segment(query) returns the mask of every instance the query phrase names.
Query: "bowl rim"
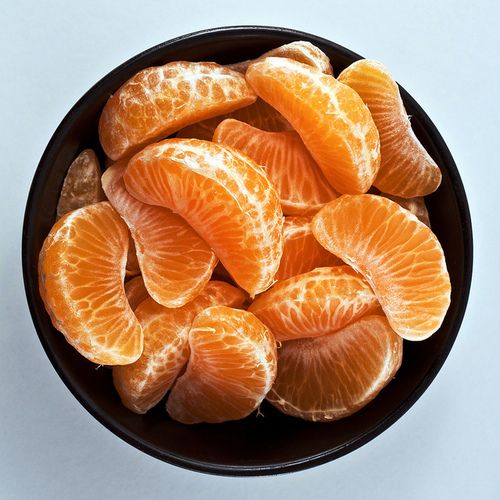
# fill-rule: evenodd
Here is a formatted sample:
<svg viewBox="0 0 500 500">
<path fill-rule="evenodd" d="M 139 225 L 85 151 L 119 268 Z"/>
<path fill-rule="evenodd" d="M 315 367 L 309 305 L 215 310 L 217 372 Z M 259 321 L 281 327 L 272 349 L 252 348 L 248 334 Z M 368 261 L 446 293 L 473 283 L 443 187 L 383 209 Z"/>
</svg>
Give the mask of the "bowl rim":
<svg viewBox="0 0 500 500">
<path fill-rule="evenodd" d="M 257 25 L 236 25 L 205 29 L 179 36 L 151 47 L 130 58 L 106 74 L 86 92 L 70 109 L 54 132 L 43 153 L 34 174 L 27 199 L 23 222 L 21 254 L 25 292 L 29 310 L 39 339 L 48 358 L 60 378 L 79 403 L 97 420 L 109 430 L 126 442 L 145 453 L 161 460 L 190 470 L 218 475 L 243 476 L 268 475 L 297 471 L 316 466 L 338 458 L 364 445 L 383 432 L 406 413 L 421 396 L 432 382 L 443 365 L 456 339 L 466 310 L 472 278 L 473 252 L 472 224 L 466 195 L 457 167 L 445 142 L 434 124 L 417 102 L 400 86 L 401 91 L 406 101 L 419 111 L 422 125 L 432 138 L 445 161 L 457 204 L 462 227 L 464 258 L 464 275 L 463 292 L 457 299 L 459 303 L 452 333 L 448 337 L 440 355 L 434 362 L 424 378 L 407 399 L 401 402 L 397 409 L 359 436 L 347 442 L 342 446 L 298 459 L 273 464 L 240 466 L 216 464 L 188 458 L 157 447 L 140 439 L 118 424 L 97 406 L 86 400 L 63 370 L 52 351 L 38 322 L 34 299 L 39 290 L 34 288 L 30 279 L 29 249 L 33 231 L 30 224 L 34 201 L 39 197 L 39 179 L 46 165 L 61 141 L 61 134 L 76 117 L 88 98 L 107 81 L 134 63 L 150 54 L 159 52 L 168 47 L 194 39 L 200 41 L 224 34 L 235 36 L 251 36 L 277 34 L 282 33 L 297 39 L 306 39 L 321 45 L 327 45 L 350 58 L 361 59 L 360 55 L 327 39 L 308 33 L 289 28 Z"/>
</svg>

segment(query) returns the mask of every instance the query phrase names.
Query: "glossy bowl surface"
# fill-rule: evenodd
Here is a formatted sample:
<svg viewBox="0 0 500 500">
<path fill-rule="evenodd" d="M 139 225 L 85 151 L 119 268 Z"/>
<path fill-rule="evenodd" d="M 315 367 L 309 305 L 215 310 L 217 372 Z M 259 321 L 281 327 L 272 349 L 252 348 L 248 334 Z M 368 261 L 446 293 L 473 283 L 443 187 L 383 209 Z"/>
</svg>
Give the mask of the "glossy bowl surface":
<svg viewBox="0 0 500 500">
<path fill-rule="evenodd" d="M 453 289 L 451 305 L 440 331 L 424 342 L 404 342 L 404 362 L 396 377 L 373 402 L 351 417 L 332 423 L 311 423 L 282 415 L 267 403 L 262 404 L 263 418 L 252 415 L 245 420 L 215 425 L 182 425 L 168 418 L 161 404 L 144 416 L 138 416 L 123 407 L 113 387 L 110 369 L 97 369 L 77 353 L 52 326 L 38 293 L 37 261 L 40 248 L 54 221 L 57 201 L 65 174 L 71 162 L 83 148 L 92 147 L 104 158 L 96 136 L 99 113 L 107 99 L 124 81 L 143 68 L 176 60 L 212 60 L 224 64 L 255 57 L 270 49 L 295 40 L 308 40 L 322 49 L 331 59 L 336 74 L 361 56 L 325 39 L 285 28 L 243 26 L 211 29 L 176 38 L 145 51 L 116 68 L 90 89 L 72 108 L 56 130 L 41 159 L 33 180 L 27 203 L 23 230 L 22 257 L 26 295 L 34 324 L 47 355 L 62 380 L 77 399 L 91 414 L 116 435 L 144 452 L 167 462 L 198 471 L 228 475 L 256 475 L 280 473 L 303 469 L 335 459 L 358 448 L 385 430 L 409 409 L 429 386 L 443 364 L 458 333 L 468 298 L 472 271 L 472 230 L 466 195 L 455 163 L 441 136 L 427 115 L 409 94 L 401 89 L 403 99 L 415 133 L 443 170 L 443 182 L 438 191 L 427 198 L 432 226 L 444 248 Z"/>
</svg>

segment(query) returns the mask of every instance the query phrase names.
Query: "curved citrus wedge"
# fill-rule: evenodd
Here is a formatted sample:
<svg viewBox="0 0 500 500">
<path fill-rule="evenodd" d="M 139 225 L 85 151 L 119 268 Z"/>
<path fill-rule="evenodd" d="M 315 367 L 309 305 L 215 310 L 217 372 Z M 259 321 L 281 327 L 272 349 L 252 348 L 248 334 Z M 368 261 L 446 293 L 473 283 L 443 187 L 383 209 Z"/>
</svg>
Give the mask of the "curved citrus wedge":
<svg viewBox="0 0 500 500">
<path fill-rule="evenodd" d="M 173 419 L 188 424 L 203 422 L 215 423 L 244 418 L 258 407 L 272 386 L 276 375 L 276 343 L 271 333 L 255 316 L 248 312 L 221 306 L 207 308 L 194 319 L 189 335 L 190 356 L 185 373 L 176 382 L 167 401 L 167 411 Z"/>
<path fill-rule="evenodd" d="M 147 147 L 131 159 L 124 177 L 127 189 L 134 197 L 143 202 L 168 207 L 183 217 L 211 247 L 236 282 L 252 296 L 268 288 L 272 283 L 279 264 L 283 248 L 282 226 L 283 218 L 278 196 L 262 169 L 251 160 L 235 150 L 206 141 L 191 139 L 170 139 Z"/>
<path fill-rule="evenodd" d="M 428 211 L 423 197 L 409 198 L 403 198 L 385 193 L 381 193 L 381 195 L 395 202 L 404 208 L 412 213 L 423 223 L 430 228 L 431 226 Z"/>
<path fill-rule="evenodd" d="M 211 281 L 205 288 L 194 300 L 182 307 L 171 309 L 166 308 L 149 299 L 142 302 L 135 311 L 144 333 L 144 349 L 140 358 L 133 364 L 113 368 L 113 381 L 124 405 L 131 410 L 142 415 L 160 401 L 171 387 L 189 357 L 188 334 L 194 317 L 205 308 L 217 305 L 224 305 L 238 308 L 242 306 L 246 297 L 244 292 L 224 282 Z"/>
<path fill-rule="evenodd" d="M 144 284 L 144 281 L 141 275 L 140 275 L 133 278 L 126 282 L 124 286 L 127 299 L 131 307 L 134 312 L 138 305 L 145 300 L 150 297 Z"/>
<path fill-rule="evenodd" d="M 378 132 L 368 109 L 356 92 L 346 85 L 339 82 L 331 75 L 326 75 L 311 67 L 289 59 L 272 57 L 250 64 L 246 74 L 247 80 L 259 96 L 279 111 L 300 135 L 305 145 L 331 185 L 340 193 L 362 193 L 369 189 L 379 169 L 380 157 L 380 146 Z"/>
<path fill-rule="evenodd" d="M 339 75 L 338 80 L 352 88 L 358 93 L 370 110 L 380 135 L 381 159 L 380 169 L 374 183 L 381 191 L 406 198 L 424 196 L 433 192 L 439 187 L 442 175 L 439 168 L 416 137 L 413 131 L 401 98 L 398 86 L 388 71 L 381 63 L 371 60 L 361 60 L 352 64 Z"/>
<path fill-rule="evenodd" d="M 312 270 L 318 267 L 330 267 L 344 264 L 340 259 L 323 248 L 313 236 L 311 222 L 313 217 L 286 217 L 283 228 L 284 242 L 284 248 L 278 271 L 275 278 L 278 282 Z"/>
<path fill-rule="evenodd" d="M 128 156 L 141 149 L 146 145 L 161 139 L 190 124 L 249 105 L 257 99 L 241 74 L 214 63 L 204 62 L 199 63 L 178 61 L 169 63 L 163 66 L 147 68 L 139 72 L 120 87 L 109 99 L 104 108 L 99 121 L 99 138 L 106 155 L 115 160 Z"/>
<path fill-rule="evenodd" d="M 106 199 L 100 183 L 101 172 L 99 161 L 95 153 L 92 149 L 84 149 L 71 164 L 65 177 L 58 202 L 56 214 L 58 219 L 68 212 Z"/>
<path fill-rule="evenodd" d="M 326 203 L 337 197 L 337 193 L 330 185 L 304 145 L 298 134 L 292 131 L 282 132 L 267 132 L 233 119 L 227 119 L 220 123 L 215 131 L 213 138 L 214 142 L 236 148 L 251 158 L 259 165 L 264 166 L 267 175 L 275 187 L 279 194 L 284 215 L 302 215 L 316 212 Z"/>
<path fill-rule="evenodd" d="M 403 352 L 402 340 L 391 328 L 385 317 L 372 315 L 366 316 L 336 332 L 316 338 L 286 341 L 278 351 L 278 376 L 266 399 L 284 413 L 312 421 L 333 421 L 353 414 L 375 398 L 378 394 L 392 379 L 401 365 Z"/>
<path fill-rule="evenodd" d="M 185 138 L 194 138 L 211 141 L 218 125 L 225 119 L 235 119 L 249 124 L 259 129 L 274 132 L 292 130 L 291 126 L 282 115 L 281 115 L 273 108 L 261 99 L 257 99 L 254 103 L 250 105 L 227 114 L 222 115 L 193 124 L 182 129 L 176 134 L 176 137 Z"/>
<path fill-rule="evenodd" d="M 300 338 L 321 336 L 335 331 L 356 320 L 364 315 L 373 311 L 378 307 L 378 301 L 367 283 L 362 276 L 346 265 L 326 268 L 319 268 L 275 284 L 272 288 L 261 295 L 251 304 L 248 310 L 257 316 L 262 322 L 268 326 L 278 341 L 282 341 Z"/>
<path fill-rule="evenodd" d="M 299 41 L 291 42 L 291 43 L 280 46 L 265 53 L 257 59 L 244 61 L 226 66 L 238 72 L 245 73 L 249 65 L 257 60 L 260 60 L 267 57 L 279 57 L 288 58 L 315 68 L 323 73 L 333 75 L 333 70 L 329 58 L 323 51 L 311 43 L 306 41 Z"/>
<path fill-rule="evenodd" d="M 123 285 L 129 237 L 126 225 L 108 202 L 101 202 L 75 210 L 64 216 L 53 226 L 42 247 L 39 257 L 39 284 L 40 294 L 54 326 L 78 352 L 91 361 L 100 364 L 126 364 L 134 361 L 140 356 L 143 346 L 143 335 L 140 325 L 128 303 Z"/>
<path fill-rule="evenodd" d="M 393 329 L 404 338 L 410 340 L 422 340 L 428 337 L 440 327 L 450 303 L 451 286 L 442 247 L 433 232 L 408 211 L 389 199 L 374 195 L 345 195 L 325 206 L 313 219 L 313 233 L 317 240 L 326 248 L 362 274 L 371 285 Z"/>
<path fill-rule="evenodd" d="M 127 167 L 125 162 L 118 162 L 106 170 L 102 177 L 102 184 L 109 200 L 127 224 L 136 244 L 136 251 L 145 286 L 150 296 L 157 302 L 167 307 L 178 307 L 184 305 L 201 292 L 210 279 L 213 270 L 217 263 L 217 258 L 214 253 L 201 237 L 192 229 L 184 219 L 167 208 L 145 204 L 138 200 L 128 193 L 123 180 L 123 175 Z"/>
</svg>

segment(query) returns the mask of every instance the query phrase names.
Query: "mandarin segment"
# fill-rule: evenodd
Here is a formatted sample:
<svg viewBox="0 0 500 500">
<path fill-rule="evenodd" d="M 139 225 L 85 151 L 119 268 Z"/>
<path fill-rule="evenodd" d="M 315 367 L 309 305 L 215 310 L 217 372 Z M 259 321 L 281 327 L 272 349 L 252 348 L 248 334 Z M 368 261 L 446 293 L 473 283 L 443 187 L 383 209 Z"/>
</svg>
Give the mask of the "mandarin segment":
<svg viewBox="0 0 500 500">
<path fill-rule="evenodd" d="M 131 159 L 124 177 L 127 189 L 134 197 L 143 202 L 167 207 L 182 216 L 212 248 L 224 266 L 238 284 L 252 296 L 265 290 L 271 285 L 279 265 L 283 249 L 283 238 L 282 234 L 283 218 L 278 195 L 260 167 L 236 150 L 209 142 L 192 139 L 169 139 L 148 147 Z"/>
<path fill-rule="evenodd" d="M 103 187 L 110 201 L 128 226 L 136 245 L 136 253 L 146 288 L 153 299 L 166 307 L 180 307 L 188 302 L 201 292 L 210 279 L 213 270 L 217 263 L 216 255 L 205 242 L 188 224 L 184 219 L 167 208 L 142 203 L 128 193 L 122 177 L 127 167 L 125 162 L 118 162 L 106 170 L 102 177 Z"/>
<path fill-rule="evenodd" d="M 361 60 L 352 64 L 339 75 L 338 80 L 352 88 L 357 92 L 369 108 L 380 135 L 381 157 L 380 169 L 374 182 L 375 186 L 383 192 L 406 198 L 410 198 L 428 195 L 436 190 L 440 186 L 442 175 L 438 166 L 415 136 L 401 98 L 398 86 L 388 71 L 381 63 L 371 60 Z"/>
<path fill-rule="evenodd" d="M 220 123 L 215 131 L 213 138 L 214 142 L 236 148 L 251 158 L 259 165 L 263 166 L 267 175 L 275 187 L 280 197 L 282 209 L 285 215 L 302 215 L 315 213 L 326 203 L 337 197 L 337 193 L 330 185 L 304 145 L 298 134 L 294 131 L 280 132 L 267 132 L 233 119 L 227 119 Z"/>
<path fill-rule="evenodd" d="M 300 135 L 305 145 L 331 185 L 340 193 L 363 193 L 369 189 L 379 169 L 380 157 L 380 145 L 378 132 L 368 109 L 357 93 L 331 76 L 308 66 L 289 59 L 269 57 L 249 65 L 246 75 L 247 80 L 259 96 L 279 111 Z"/>
<path fill-rule="evenodd" d="M 61 218 L 65 214 L 76 209 L 105 200 L 106 198 L 102 189 L 100 181 L 101 173 L 99 161 L 95 153 L 92 149 L 84 149 L 71 164 L 65 177 L 59 198 L 56 211 L 57 219 Z"/>
<path fill-rule="evenodd" d="M 141 275 L 139 275 L 125 282 L 125 293 L 130 306 L 134 311 L 140 303 L 150 297 L 146 288 L 144 284 L 144 281 Z"/>
<path fill-rule="evenodd" d="M 181 129 L 176 135 L 176 137 L 185 138 L 193 138 L 211 141 L 218 125 L 225 119 L 233 119 L 247 123 L 262 130 L 273 132 L 292 130 L 291 126 L 284 117 L 262 99 L 257 99 L 254 103 L 250 105 L 227 114 L 220 115 L 216 117 L 199 122 Z"/>
<path fill-rule="evenodd" d="M 330 267 L 344 264 L 340 259 L 323 248 L 316 240 L 312 232 L 312 216 L 304 217 L 295 217 L 286 217 L 283 228 L 284 244 L 284 248 L 278 271 L 275 277 L 276 281 L 282 281 L 297 275 L 311 271 L 318 267 Z"/>
<path fill-rule="evenodd" d="M 378 301 L 367 283 L 362 276 L 346 265 L 327 268 L 318 268 L 314 270 L 277 283 L 272 288 L 261 295 L 252 303 L 248 310 L 257 316 L 262 322 L 268 326 L 278 341 L 282 341 L 300 338 L 321 336 L 339 329 L 363 316 L 375 310 L 378 306 Z"/>
<path fill-rule="evenodd" d="M 173 419 L 186 424 L 205 422 L 214 423 L 245 418 L 260 405 L 273 384 L 276 374 L 276 343 L 272 334 L 254 315 L 248 312 L 220 306 L 209 308 L 198 314 L 194 320 L 189 335 L 190 356 L 185 373 L 176 382 L 167 401 L 167 411 Z"/>
<path fill-rule="evenodd" d="M 135 311 L 144 333 L 144 349 L 140 358 L 133 364 L 113 368 L 113 381 L 124 405 L 136 413 L 143 414 L 158 403 L 168 391 L 183 368 L 189 356 L 188 333 L 195 316 L 207 307 L 221 305 L 238 308 L 243 306 L 246 296 L 244 292 L 224 282 L 212 281 L 205 288 L 194 300 L 182 307 L 171 309 L 159 305 L 150 298 L 142 302 Z"/>
<path fill-rule="evenodd" d="M 375 293 L 393 329 L 406 340 L 424 340 L 440 328 L 450 303 L 451 286 L 443 250 L 438 240 L 429 228 L 408 211 L 389 199 L 374 195 L 344 195 L 324 207 L 313 219 L 313 232 L 316 238 L 324 247 L 365 276 Z"/>
<path fill-rule="evenodd" d="M 254 102 L 256 97 L 240 73 L 210 62 L 193 62 L 177 61 L 161 66 L 148 68 L 139 72 L 121 86 L 109 99 L 105 105 L 99 121 L 99 138 L 106 155 L 115 160 L 122 158 L 140 150 L 146 145 L 164 138 L 190 124 L 238 109 Z"/>
<path fill-rule="evenodd" d="M 403 198 L 385 193 L 381 193 L 381 195 L 397 203 L 404 208 L 412 213 L 423 223 L 430 228 L 431 227 L 429 215 L 425 202 L 424 197 L 408 198 Z"/>
<path fill-rule="evenodd" d="M 273 387 L 267 396 L 267 400 L 285 414 L 312 421 L 332 421 L 349 416 L 359 410 L 376 397 L 381 390 L 392 380 L 401 364 L 403 355 L 402 340 L 392 329 L 384 316 L 367 316 L 333 333 L 319 337 L 284 342 L 278 352 L 278 373 Z"/>
<path fill-rule="evenodd" d="M 329 58 L 323 51 L 311 43 L 306 41 L 299 40 L 280 46 L 265 53 L 256 60 L 260 60 L 267 57 L 281 57 L 291 59 L 315 68 L 323 73 L 333 75 L 333 70 Z M 248 60 L 226 66 L 238 72 L 245 73 L 251 63 L 255 62 L 255 60 Z"/>
<path fill-rule="evenodd" d="M 108 202 L 100 202 L 74 211 L 64 216 L 53 226 L 42 247 L 39 258 L 39 282 L 40 294 L 54 326 L 79 353 L 94 363 L 116 365 L 131 363 L 140 356 L 143 346 L 143 336 L 141 327 L 128 303 L 123 285 L 128 245 L 128 233 L 126 225 Z"/>
</svg>

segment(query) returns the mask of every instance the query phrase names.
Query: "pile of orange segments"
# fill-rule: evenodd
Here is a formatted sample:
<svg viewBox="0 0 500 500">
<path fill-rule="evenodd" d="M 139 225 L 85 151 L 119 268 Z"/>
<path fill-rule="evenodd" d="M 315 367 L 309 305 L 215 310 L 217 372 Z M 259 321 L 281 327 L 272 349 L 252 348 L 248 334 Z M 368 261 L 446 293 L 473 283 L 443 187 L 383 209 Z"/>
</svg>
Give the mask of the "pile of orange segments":
<svg viewBox="0 0 500 500">
<path fill-rule="evenodd" d="M 102 175 L 96 154 L 85 149 L 70 167 L 60 197 L 57 220 L 46 239 L 39 257 L 40 293 L 54 326 L 79 353 L 94 363 L 112 366 L 113 382 L 125 407 L 141 415 L 163 401 L 171 418 L 186 424 L 243 419 L 259 408 L 264 398 L 287 415 L 314 421 L 331 421 L 349 416 L 370 402 L 394 377 L 402 362 L 403 341 L 423 341 L 438 330 L 449 306 L 451 286 L 442 247 L 431 229 L 423 197 L 439 188 L 441 171 L 414 135 L 395 82 L 383 65 L 371 60 L 357 61 L 335 78 L 328 56 L 308 42 L 298 41 L 272 50 L 255 60 L 224 66 L 209 62 L 175 62 L 142 70 L 122 85 L 107 101 L 99 120 L 99 136 L 108 167 Z"/>
</svg>

